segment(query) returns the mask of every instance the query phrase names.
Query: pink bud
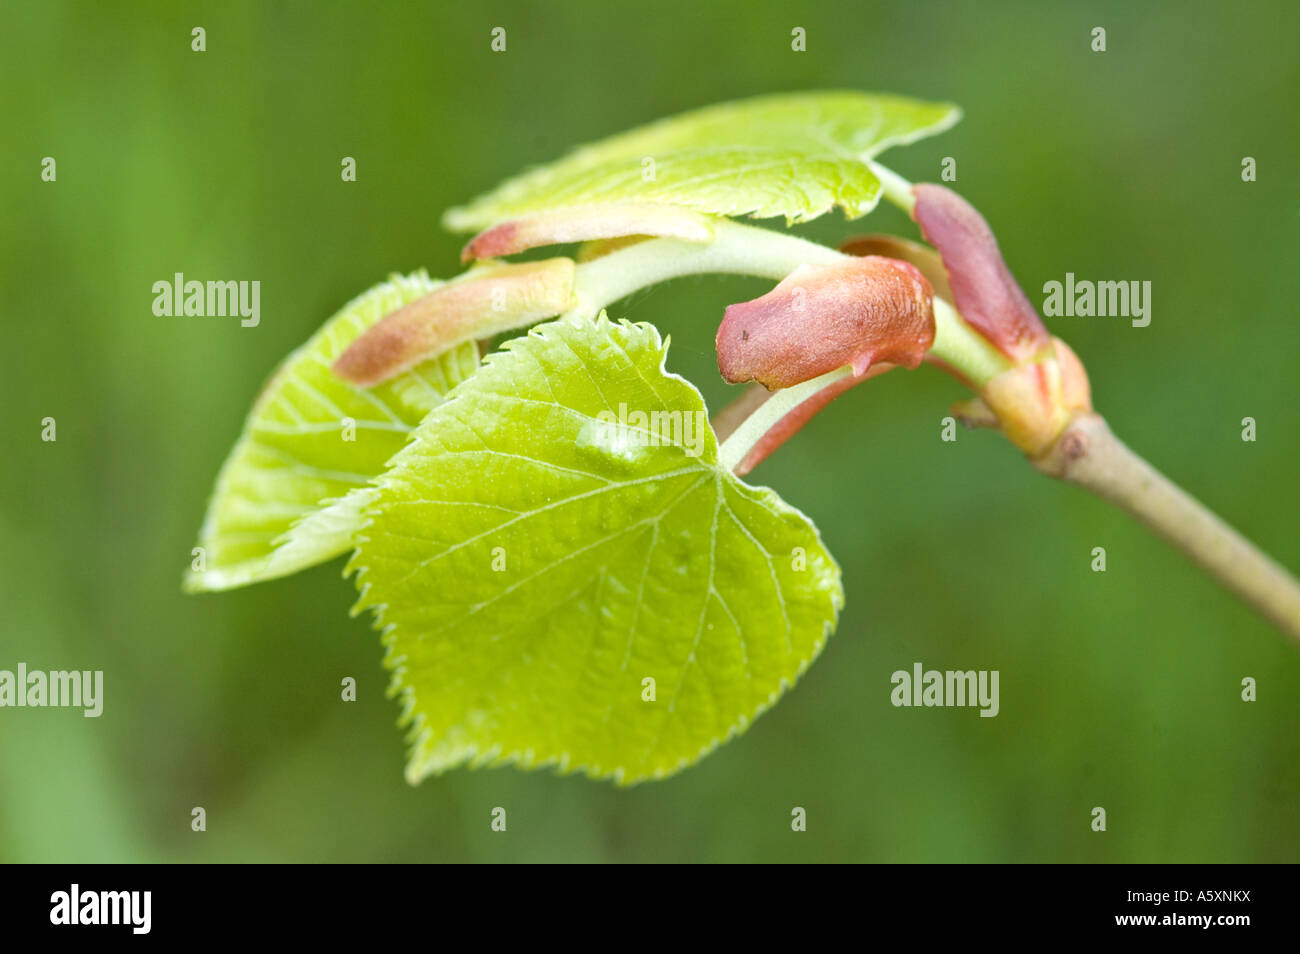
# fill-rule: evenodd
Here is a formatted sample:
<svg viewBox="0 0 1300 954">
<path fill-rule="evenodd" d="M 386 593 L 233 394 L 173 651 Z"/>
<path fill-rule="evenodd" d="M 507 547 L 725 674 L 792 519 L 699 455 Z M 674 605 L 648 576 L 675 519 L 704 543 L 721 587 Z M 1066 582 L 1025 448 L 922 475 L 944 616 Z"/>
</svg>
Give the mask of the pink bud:
<svg viewBox="0 0 1300 954">
<path fill-rule="evenodd" d="M 1031 359 L 1049 343 L 1050 337 L 1036 311 L 1012 276 L 1002 257 L 991 229 L 976 209 L 955 192 L 939 185 L 919 184 L 912 188 L 916 199 L 913 215 L 925 238 L 938 249 L 946 269 L 953 296 L 953 303 L 964 319 L 992 344 L 1018 364 Z"/>
<path fill-rule="evenodd" d="M 931 286 L 913 265 L 888 258 L 869 256 L 831 264 L 800 266 L 765 296 L 727 308 L 716 338 L 720 373 L 731 383 L 755 380 L 770 389 L 785 388 L 849 364 L 858 380 L 874 364 L 886 362 L 912 368 L 919 365 L 935 336 Z"/>
</svg>

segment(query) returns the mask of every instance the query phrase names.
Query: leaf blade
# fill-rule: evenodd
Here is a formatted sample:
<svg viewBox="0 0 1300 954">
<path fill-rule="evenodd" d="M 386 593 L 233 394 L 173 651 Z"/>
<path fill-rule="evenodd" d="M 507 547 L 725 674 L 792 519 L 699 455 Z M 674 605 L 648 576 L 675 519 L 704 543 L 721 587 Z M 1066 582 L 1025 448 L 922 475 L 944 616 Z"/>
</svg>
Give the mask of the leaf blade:
<svg viewBox="0 0 1300 954">
<path fill-rule="evenodd" d="M 706 415 L 694 386 L 662 369 L 666 347 L 651 326 L 614 325 L 602 317 L 597 323 L 562 320 L 541 326 L 489 358 L 480 373 L 426 419 L 366 504 L 367 524 L 350 565 L 361 592 L 355 611 L 374 608 L 413 743 L 407 776 L 412 782 L 462 764 L 549 764 L 627 783 L 672 774 L 744 729 L 802 674 L 832 629 L 843 598 L 838 569 L 808 519 L 767 489 L 748 486 L 718 467 L 716 441 L 707 426 L 698 444 L 679 431 L 680 441 L 623 448 L 598 414 L 628 408 Z M 655 679 L 656 701 L 643 701 L 646 677 Z M 795 548 L 806 554 L 806 566 L 795 570 Z"/>
<path fill-rule="evenodd" d="M 839 206 L 851 220 L 869 212 L 879 200 L 880 184 L 865 162 L 893 145 L 902 145 L 945 130 L 960 119 L 960 110 L 952 104 L 930 103 L 893 95 L 835 91 L 766 96 L 708 107 L 656 122 L 578 149 L 565 158 L 513 178 L 465 206 L 448 210 L 443 225 L 455 231 L 475 231 L 521 217 L 555 209 L 623 202 L 666 203 L 713 215 L 765 217 L 784 216 L 791 222 L 807 221 Z M 645 159 L 653 160 L 653 178 L 647 179 Z"/>
</svg>

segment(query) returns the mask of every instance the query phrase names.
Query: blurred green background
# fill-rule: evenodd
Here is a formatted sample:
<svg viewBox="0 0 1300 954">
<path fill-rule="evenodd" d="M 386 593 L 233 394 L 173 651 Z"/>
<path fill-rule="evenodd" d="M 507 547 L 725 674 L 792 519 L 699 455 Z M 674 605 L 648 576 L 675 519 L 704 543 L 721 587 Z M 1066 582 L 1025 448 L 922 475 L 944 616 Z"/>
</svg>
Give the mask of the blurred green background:
<svg viewBox="0 0 1300 954">
<path fill-rule="evenodd" d="M 1119 512 L 1035 473 L 995 434 L 962 431 L 955 445 L 939 441 L 940 420 L 960 388 L 933 370 L 890 374 L 845 396 L 754 475 L 815 518 L 844 570 L 848 602 L 837 633 L 801 684 L 747 733 L 677 777 L 627 790 L 549 771 L 463 770 L 409 788 L 377 634 L 346 613 L 355 595 L 336 562 L 300 576 L 223 595 L 186 598 L 178 589 L 215 475 L 265 375 L 342 303 L 396 269 L 454 275 L 461 238 L 440 231 L 440 212 L 573 145 L 697 105 L 771 91 L 848 87 L 959 101 L 967 115 L 956 129 L 885 157 L 911 179 L 936 179 L 943 156 L 957 158 L 957 188 L 984 211 L 1031 300 L 1063 276 L 1153 282 L 1151 327 L 1098 317 L 1049 321 L 1087 362 L 1098 406 L 1122 437 L 1292 569 L 1300 568 L 1296 507 L 1300 422 L 1295 410 L 1297 189 L 1300 6 L 1285 3 L 1165 4 L 673 2 L 636 4 L 4 3 L 0 31 L 3 372 L 0 665 L 105 670 L 105 714 L 95 721 L 70 710 L 0 710 L 0 861 L 776 861 L 1295 861 L 1300 854 L 1300 655 L 1282 637 Z M 671 367 L 698 382 L 713 407 L 724 398 L 711 343 L 724 304 L 761 294 L 766 282 L 708 277 L 658 287 L 614 310 L 672 333 Z M 154 317 L 151 284 L 174 274 L 262 281 L 262 325 Z M 1001 715 L 890 706 L 890 674 L 920 661 L 928 667 L 1001 670 Z M 884 206 L 856 225 L 831 215 L 801 230 L 826 242 L 866 229 L 916 234 L 904 216 Z M 357 157 L 359 181 L 340 182 L 341 157 Z M 489 812 L 506 806 L 510 831 L 491 833 Z M 340 702 L 339 681 L 357 678 L 359 702 Z M 1090 572 L 1092 547 L 1107 547 L 1108 572 Z M 489 32 L 507 27 L 508 52 L 492 54 Z M 190 52 L 191 27 L 207 29 L 207 53 Z M 1090 831 L 1092 806 L 1107 808 L 1108 832 Z M 794 805 L 808 809 L 808 832 L 790 832 Z M 57 183 L 39 180 L 43 156 L 57 158 Z M 1108 51 L 1090 52 L 1092 27 L 1107 28 Z M 44 416 L 57 418 L 57 444 L 39 440 Z M 1240 701 L 1244 676 L 1258 679 L 1258 702 Z M 790 51 L 792 27 L 807 29 L 807 53 Z M 1242 183 L 1242 157 L 1258 160 L 1258 182 Z M 1258 420 L 1258 442 L 1239 439 L 1244 416 Z M 189 830 L 195 805 L 207 808 L 208 831 Z"/>
</svg>

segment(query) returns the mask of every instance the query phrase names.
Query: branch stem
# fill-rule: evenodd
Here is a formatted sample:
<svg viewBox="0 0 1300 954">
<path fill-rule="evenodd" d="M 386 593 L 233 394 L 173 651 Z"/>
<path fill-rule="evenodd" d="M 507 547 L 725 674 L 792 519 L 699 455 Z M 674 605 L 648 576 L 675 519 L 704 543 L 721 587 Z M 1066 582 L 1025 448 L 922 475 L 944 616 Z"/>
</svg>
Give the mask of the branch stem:
<svg viewBox="0 0 1300 954">
<path fill-rule="evenodd" d="M 576 270 L 575 287 L 578 303 L 565 315 L 592 318 L 602 309 L 639 290 L 673 278 L 710 273 L 735 274 L 782 280 L 802 264 L 831 264 L 846 257 L 843 253 L 819 244 L 773 230 L 721 220 L 716 225 L 715 240 L 707 245 L 666 238 L 648 239 L 579 265 Z"/>
<path fill-rule="evenodd" d="M 1300 583 L 1291 574 L 1115 437 L 1101 416 L 1091 414 L 1079 416 L 1068 426 L 1050 452 L 1034 464 L 1040 471 L 1082 487 L 1124 509 L 1191 558 L 1203 570 L 1300 644 Z"/>
</svg>

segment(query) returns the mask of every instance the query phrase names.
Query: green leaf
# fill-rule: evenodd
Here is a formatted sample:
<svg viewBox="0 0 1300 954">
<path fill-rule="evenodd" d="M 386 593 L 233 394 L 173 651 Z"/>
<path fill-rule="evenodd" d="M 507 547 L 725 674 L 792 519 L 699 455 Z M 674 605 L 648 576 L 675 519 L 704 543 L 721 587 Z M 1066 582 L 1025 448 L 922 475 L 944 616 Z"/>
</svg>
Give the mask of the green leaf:
<svg viewBox="0 0 1300 954">
<path fill-rule="evenodd" d="M 526 215 L 560 208 L 628 202 L 673 204 L 708 214 L 763 217 L 784 216 L 791 222 L 811 220 L 838 205 L 851 220 L 872 210 L 880 197 L 880 183 L 865 162 L 893 145 L 906 144 L 949 128 L 960 118 L 960 110 L 952 104 L 926 102 L 898 96 L 852 92 L 819 92 L 768 96 L 717 105 L 663 120 L 576 150 L 566 158 L 520 175 L 466 206 L 449 210 L 443 225 L 457 231 L 475 231 Z"/>
<path fill-rule="evenodd" d="M 356 570 L 361 596 L 354 612 L 374 608 L 412 744 L 407 774 L 411 782 L 462 764 L 554 765 L 628 783 L 678 771 L 742 730 L 802 674 L 832 630 L 843 599 L 839 570 L 809 520 L 768 489 L 751 487 L 717 465 L 717 446 L 700 394 L 689 382 L 664 370 L 667 346 L 649 324 L 610 323 L 602 314 L 597 320 L 559 319 L 509 342 L 426 418 L 377 484 L 349 570 Z M 645 701 L 649 679 L 654 679 L 655 701 Z"/>
<path fill-rule="evenodd" d="M 252 408 L 241 436 L 221 469 L 200 535 L 201 552 L 186 575 L 184 586 L 189 591 L 225 589 L 283 576 L 343 554 L 353 546 L 367 484 L 406 443 L 411 431 L 451 388 L 475 372 L 478 358 L 475 344 L 471 341 L 372 389 L 355 388 L 336 377 L 329 365 L 349 344 L 384 315 L 444 285 L 421 271 L 408 276 L 395 275 L 349 303 L 276 370 Z"/>
</svg>

